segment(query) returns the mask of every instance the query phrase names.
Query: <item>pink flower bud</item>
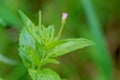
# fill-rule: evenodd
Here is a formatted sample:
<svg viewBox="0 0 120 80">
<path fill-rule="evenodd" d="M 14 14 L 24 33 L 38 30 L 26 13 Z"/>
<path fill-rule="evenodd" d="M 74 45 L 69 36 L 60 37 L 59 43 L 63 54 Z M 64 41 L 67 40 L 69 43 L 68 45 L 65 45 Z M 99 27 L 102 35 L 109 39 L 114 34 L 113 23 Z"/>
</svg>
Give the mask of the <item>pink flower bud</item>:
<svg viewBox="0 0 120 80">
<path fill-rule="evenodd" d="M 68 14 L 67 13 L 63 13 L 62 15 L 62 19 L 63 21 L 67 18 Z"/>
</svg>

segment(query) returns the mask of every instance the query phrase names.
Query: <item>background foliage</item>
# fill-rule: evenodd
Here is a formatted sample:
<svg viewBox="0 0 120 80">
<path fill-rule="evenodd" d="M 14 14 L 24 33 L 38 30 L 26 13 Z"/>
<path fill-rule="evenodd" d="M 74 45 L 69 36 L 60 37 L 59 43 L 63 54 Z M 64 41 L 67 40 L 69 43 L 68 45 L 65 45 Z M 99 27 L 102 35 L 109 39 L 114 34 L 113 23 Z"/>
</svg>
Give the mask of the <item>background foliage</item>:
<svg viewBox="0 0 120 80">
<path fill-rule="evenodd" d="M 67 12 L 69 15 L 67 20 L 65 26 L 62 36 L 62 38 L 69 38 L 84 37 L 88 39 L 92 40 L 97 44 L 99 44 L 95 47 L 87 48 L 85 48 L 82 50 L 78 50 L 71 52 L 71 54 L 66 55 L 59 58 L 57 59 L 61 61 L 61 65 L 57 65 L 49 64 L 51 68 L 55 70 L 59 73 L 62 78 L 67 78 L 70 80 L 92 80 L 98 78 L 100 78 L 96 80 L 103 80 L 103 78 L 107 79 L 108 80 L 112 80 L 112 75 L 113 76 L 113 80 L 115 78 L 119 80 L 119 66 L 120 68 L 119 62 L 120 44 L 119 40 L 120 40 L 119 34 L 120 30 L 120 4 L 119 6 L 120 1 L 118 0 L 65 0 L 15 0 L 0 0 L 0 76 L 6 80 L 31 80 L 31 79 L 28 75 L 27 71 L 22 62 L 18 54 L 18 40 L 19 34 L 23 26 L 19 15 L 18 13 L 18 9 L 19 9 L 25 12 L 36 25 L 37 23 L 38 15 L 38 11 L 41 10 L 42 12 L 42 23 L 46 25 L 47 27 L 50 23 L 54 24 L 57 30 L 56 33 L 59 29 L 61 24 L 61 17 L 62 12 Z M 110 74 L 118 74 L 115 76 Z M 104 41 L 105 38 L 105 43 Z"/>
</svg>

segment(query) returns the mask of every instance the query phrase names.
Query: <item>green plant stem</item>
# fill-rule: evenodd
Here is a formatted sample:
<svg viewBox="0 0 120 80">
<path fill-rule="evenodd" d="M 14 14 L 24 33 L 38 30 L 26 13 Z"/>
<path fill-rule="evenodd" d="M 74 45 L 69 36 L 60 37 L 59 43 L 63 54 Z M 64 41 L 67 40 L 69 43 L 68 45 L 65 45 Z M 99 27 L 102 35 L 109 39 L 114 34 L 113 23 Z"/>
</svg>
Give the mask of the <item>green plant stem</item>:
<svg viewBox="0 0 120 80">
<path fill-rule="evenodd" d="M 63 23 L 62 23 L 61 27 L 57 36 L 55 39 L 56 40 L 58 40 L 60 37 L 61 33 L 62 33 L 65 22 Z"/>
<path fill-rule="evenodd" d="M 39 30 L 42 31 L 41 28 L 41 11 L 39 11 L 39 23 L 38 21 L 39 25 Z"/>
</svg>

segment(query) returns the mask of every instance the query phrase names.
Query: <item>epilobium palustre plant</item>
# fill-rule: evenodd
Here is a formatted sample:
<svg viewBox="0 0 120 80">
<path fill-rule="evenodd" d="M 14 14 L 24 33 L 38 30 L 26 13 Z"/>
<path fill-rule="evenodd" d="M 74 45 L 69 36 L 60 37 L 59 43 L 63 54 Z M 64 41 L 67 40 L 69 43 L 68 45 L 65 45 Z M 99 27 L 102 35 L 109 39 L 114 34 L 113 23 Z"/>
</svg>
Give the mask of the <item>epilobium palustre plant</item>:
<svg viewBox="0 0 120 80">
<path fill-rule="evenodd" d="M 24 27 L 22 31 L 21 32 L 19 40 L 19 46 L 20 44 L 19 51 L 20 51 L 19 53 L 23 61 L 25 66 L 27 67 L 29 74 L 33 80 L 62 80 L 58 74 L 56 72 L 49 68 L 45 68 L 42 66 L 48 63 L 52 63 L 59 64 L 59 61 L 56 60 L 56 57 L 64 55 L 68 53 L 77 49 L 82 48 L 93 45 L 95 44 L 93 42 L 83 38 L 77 38 L 65 39 L 61 40 L 59 39 L 61 35 L 66 19 L 68 15 L 67 13 L 63 13 L 62 18 L 62 25 L 57 35 L 55 37 L 55 32 L 54 25 L 50 25 L 47 27 L 41 24 L 41 12 L 39 12 L 39 23 L 37 27 L 23 12 L 19 11 L 21 17 L 24 23 Z"/>
</svg>

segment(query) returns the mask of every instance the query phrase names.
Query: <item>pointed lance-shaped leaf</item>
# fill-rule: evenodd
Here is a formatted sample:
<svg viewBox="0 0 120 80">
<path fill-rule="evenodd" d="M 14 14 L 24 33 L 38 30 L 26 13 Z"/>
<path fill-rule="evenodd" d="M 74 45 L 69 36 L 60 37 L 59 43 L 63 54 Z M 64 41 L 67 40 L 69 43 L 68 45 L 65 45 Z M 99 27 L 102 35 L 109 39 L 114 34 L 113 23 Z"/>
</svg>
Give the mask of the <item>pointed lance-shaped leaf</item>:
<svg viewBox="0 0 120 80">
<path fill-rule="evenodd" d="M 29 32 L 34 32 L 35 30 L 35 26 L 33 22 L 32 24 L 32 21 L 21 11 L 19 11 L 19 13 L 23 21 L 24 25 Z"/>
<path fill-rule="evenodd" d="M 83 38 L 74 38 L 72 39 L 67 39 L 54 42 L 50 45 L 50 49 L 49 54 L 48 56 L 55 57 L 63 55 L 68 53 L 77 49 L 79 49 L 90 46 L 94 45 L 96 44 L 91 41 Z"/>
<path fill-rule="evenodd" d="M 21 33 L 20 35 L 19 42 L 20 47 L 19 48 L 19 54 L 21 57 L 23 61 L 26 66 L 26 67 L 30 67 L 32 63 L 30 56 L 27 54 L 26 49 L 27 47 L 31 47 L 31 48 L 35 49 L 35 44 L 34 40 L 31 35 L 27 32 L 25 28 L 24 28 Z"/>
<path fill-rule="evenodd" d="M 44 62 L 43 60 L 41 64 L 44 65 L 48 63 L 59 64 L 61 63 L 55 59 L 45 59 Z"/>
<path fill-rule="evenodd" d="M 33 80 L 61 80 L 61 79 L 57 73 L 52 70 L 48 68 L 44 68 L 46 69 L 37 70 L 29 69 L 29 74 Z"/>
</svg>

